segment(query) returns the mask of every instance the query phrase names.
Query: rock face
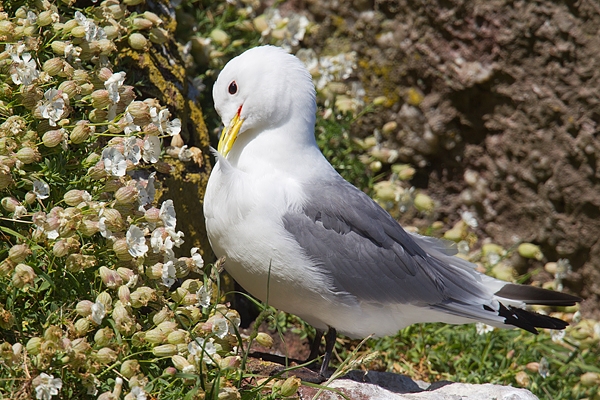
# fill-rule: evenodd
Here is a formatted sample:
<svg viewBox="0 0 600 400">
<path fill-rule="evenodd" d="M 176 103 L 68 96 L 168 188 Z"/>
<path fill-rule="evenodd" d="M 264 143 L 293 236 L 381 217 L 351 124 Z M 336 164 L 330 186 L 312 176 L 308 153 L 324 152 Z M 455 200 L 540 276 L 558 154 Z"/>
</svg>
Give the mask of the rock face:
<svg viewBox="0 0 600 400">
<path fill-rule="evenodd" d="M 352 371 L 347 378 L 336 380 L 328 386 L 331 390 L 322 390 L 317 397 L 321 400 L 341 400 L 345 398 L 353 400 L 481 400 L 536 400 L 539 399 L 528 390 L 490 384 L 483 384 L 479 385 L 447 382 L 440 382 L 430 385 L 424 382 L 416 382 L 405 376 L 389 373 Z M 302 386 L 299 390 L 300 397 L 311 399 L 320 391 L 312 387 Z"/>
<path fill-rule="evenodd" d="M 356 124 L 354 135 L 366 136 L 391 121 L 397 129 L 384 135 L 385 146 L 398 149 L 399 161 L 417 165 L 418 173 L 411 183 L 441 203 L 440 213 L 453 223 L 462 209 L 475 213 L 484 235 L 508 248 L 516 241 L 532 241 L 540 244 L 549 261 L 568 258 L 575 272 L 566 284 L 586 299 L 581 311 L 597 316 L 600 296 L 600 244 L 597 233 L 600 229 L 600 143 L 597 139 L 600 117 L 597 93 L 600 89 L 600 9 L 596 1 L 575 2 L 479 0 L 469 2 L 421 1 L 356 1 L 351 2 L 307 2 L 307 8 L 319 26 L 303 44 L 321 54 L 335 53 L 340 49 L 356 52 L 359 79 L 365 88 L 368 100 L 384 94 L 390 101 L 387 108 L 365 116 Z"/>
</svg>

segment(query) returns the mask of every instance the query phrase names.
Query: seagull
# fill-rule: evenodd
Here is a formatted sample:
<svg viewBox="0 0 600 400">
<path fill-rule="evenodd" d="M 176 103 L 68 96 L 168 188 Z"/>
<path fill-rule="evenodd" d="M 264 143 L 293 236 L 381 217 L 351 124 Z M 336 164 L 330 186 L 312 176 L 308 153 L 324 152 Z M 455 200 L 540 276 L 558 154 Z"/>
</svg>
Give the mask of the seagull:
<svg viewBox="0 0 600 400">
<path fill-rule="evenodd" d="M 571 295 L 502 281 L 477 272 L 473 264 L 455 256 L 456 251 L 444 241 L 405 231 L 399 223 L 367 195 L 342 178 L 321 153 L 315 138 L 316 95 L 311 75 L 299 59 L 278 47 L 263 46 L 250 49 L 229 61 L 220 73 L 213 89 L 214 106 L 225 125 L 215 152 L 216 162 L 209 178 L 203 205 L 209 241 L 216 256 L 225 258 L 225 269 L 250 294 L 269 305 L 302 318 L 317 330 L 309 359 L 316 359 L 323 334 L 327 331 L 325 353 L 320 371 L 321 376 L 325 375 L 338 332 L 352 338 L 379 337 L 394 334 L 411 324 L 429 322 L 460 324 L 482 322 L 497 327 L 518 327 L 533 333 L 539 328 L 563 329 L 569 324 L 559 319 L 525 310 L 526 305 L 570 306 L 583 299 Z"/>
</svg>

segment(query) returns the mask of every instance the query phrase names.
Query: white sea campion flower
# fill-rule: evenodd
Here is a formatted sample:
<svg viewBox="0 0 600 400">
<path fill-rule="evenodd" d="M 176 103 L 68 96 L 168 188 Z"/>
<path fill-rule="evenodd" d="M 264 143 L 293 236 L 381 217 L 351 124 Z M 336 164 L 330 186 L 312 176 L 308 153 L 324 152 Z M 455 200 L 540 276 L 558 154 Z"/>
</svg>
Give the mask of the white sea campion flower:
<svg viewBox="0 0 600 400">
<path fill-rule="evenodd" d="M 188 344 L 188 351 L 190 355 L 194 356 L 197 360 L 201 360 L 209 364 L 213 364 L 211 357 L 215 355 L 217 351 L 217 349 L 212 338 L 208 340 L 201 338 L 197 338 Z"/>
<path fill-rule="evenodd" d="M 104 304 L 98 301 L 96 301 L 91 307 L 92 312 L 91 316 L 93 321 L 98 325 L 99 325 L 103 322 L 102 321 L 106 314 L 106 310 Z"/>
<path fill-rule="evenodd" d="M 146 243 L 145 237 L 143 232 L 140 228 L 135 225 L 131 225 L 128 230 L 126 234 L 126 238 L 128 249 L 129 254 L 134 257 L 140 257 L 145 256 L 149 248 Z"/>
<path fill-rule="evenodd" d="M 68 101 L 68 96 L 63 92 L 53 88 L 50 88 L 44 94 L 44 100 L 37 106 L 37 110 L 42 117 L 49 120 L 49 124 L 54 127 L 66 112 L 66 104 Z"/>
<path fill-rule="evenodd" d="M 203 258 L 199 252 L 198 253 L 199 249 L 198 247 L 193 247 L 191 250 L 191 257 L 194 263 L 195 269 L 196 267 L 196 272 L 200 271 L 203 268 L 204 264 Z"/>
<path fill-rule="evenodd" d="M 142 157 L 141 150 L 140 146 L 137 143 L 137 138 L 132 136 L 132 137 L 125 138 L 124 143 L 124 147 L 125 159 L 132 162 L 134 165 L 138 165 Z"/>
<path fill-rule="evenodd" d="M 144 390 L 144 389 L 139 386 L 134 386 L 131 390 L 130 395 L 136 400 L 147 400 L 147 396 Z"/>
<path fill-rule="evenodd" d="M 153 123 L 158 129 L 161 134 L 167 134 L 173 136 L 181 132 L 181 122 L 177 117 L 173 121 L 169 121 L 170 113 L 168 109 L 164 109 L 159 111 L 156 107 L 150 107 L 150 114 Z"/>
<path fill-rule="evenodd" d="M 36 399 L 43 400 L 50 400 L 52 396 L 57 395 L 59 391 L 62 387 L 62 380 L 59 378 L 54 378 L 53 375 L 49 375 L 45 373 L 42 373 L 32 381 L 35 388 Z"/>
<path fill-rule="evenodd" d="M 159 214 L 159 216 L 163 223 L 166 229 L 174 229 L 176 226 L 176 214 L 172 199 L 168 199 L 162 203 Z"/>
<path fill-rule="evenodd" d="M 30 84 L 39 77 L 39 73 L 36 62 L 29 53 L 23 53 L 21 57 L 17 54 L 11 54 L 13 62 L 11 70 L 11 78 L 16 85 L 24 84 L 22 85 L 28 85 Z"/>
<path fill-rule="evenodd" d="M 112 74 L 104 83 L 104 85 L 109 94 L 110 101 L 114 104 L 118 103 L 120 99 L 119 89 L 123 84 L 125 79 L 126 73 L 124 72 L 118 72 Z"/>
<path fill-rule="evenodd" d="M 222 317 L 216 317 L 213 319 L 212 332 L 221 339 L 222 339 L 229 333 L 230 327 L 229 329 L 229 324 L 226 318 Z"/>
<path fill-rule="evenodd" d="M 123 123 L 124 121 L 127 125 L 124 127 L 124 131 L 123 131 L 125 135 L 129 135 L 136 132 L 140 132 L 141 131 L 141 127 L 135 124 L 133 116 L 128 112 L 126 112 L 123 118 Z"/>
<path fill-rule="evenodd" d="M 107 37 L 105 32 L 102 28 L 97 26 L 93 20 L 86 17 L 80 12 L 76 11 L 74 16 L 79 26 L 83 26 L 86 33 L 85 39 L 89 42 L 102 39 L 106 39 Z"/>
<path fill-rule="evenodd" d="M 140 211 L 144 211 L 144 205 L 151 204 L 154 200 L 156 190 L 154 185 L 155 177 L 156 172 L 152 172 L 147 179 L 140 178 L 136 180 L 136 188 L 139 190 L 138 199 L 140 206 Z"/>
<path fill-rule="evenodd" d="M 19 205 L 15 207 L 15 211 L 13 213 L 13 218 L 15 219 L 19 219 L 23 216 L 27 214 L 27 208 L 21 205 Z"/>
<path fill-rule="evenodd" d="M 551 330 L 550 335 L 551 333 L 551 340 L 556 343 L 563 343 L 566 332 L 565 330 Z"/>
<path fill-rule="evenodd" d="M 176 269 L 175 269 L 173 261 L 169 261 L 163 264 L 162 273 L 162 281 L 163 285 L 169 288 L 175 283 L 176 273 Z"/>
<path fill-rule="evenodd" d="M 33 191 L 39 199 L 44 199 L 48 198 L 50 193 L 50 189 L 49 185 L 45 182 L 40 180 L 34 180 L 33 183 Z"/>
<path fill-rule="evenodd" d="M 212 293 L 212 286 L 210 281 L 208 281 L 208 282 L 200 287 L 196 293 L 198 301 L 198 304 L 202 307 L 208 307 L 210 304 Z"/>
<path fill-rule="evenodd" d="M 477 323 L 476 324 L 476 331 L 478 335 L 483 335 L 487 333 L 492 332 L 494 329 L 494 327 L 484 323 L 479 322 Z"/>
<path fill-rule="evenodd" d="M 127 164 L 125 158 L 116 148 L 112 147 L 108 147 L 103 150 L 102 155 L 102 160 L 104 164 L 106 172 L 114 176 L 125 176 Z"/>
<path fill-rule="evenodd" d="M 160 139 L 156 136 L 151 135 L 147 135 L 143 141 L 143 161 L 151 163 L 156 163 L 159 159 L 161 151 Z"/>
<path fill-rule="evenodd" d="M 82 48 L 78 46 L 73 45 L 72 43 L 68 42 L 65 47 L 64 52 L 64 54 L 65 58 L 69 61 L 79 62 L 81 61 L 79 57 L 80 57 L 82 50 Z"/>
<path fill-rule="evenodd" d="M 110 239 L 114 237 L 114 236 L 111 231 L 107 228 L 106 223 L 106 217 L 101 217 L 98 222 L 98 226 L 100 234 L 104 237 L 108 239 Z"/>
<path fill-rule="evenodd" d="M 192 158 L 193 155 L 190 149 L 188 149 L 188 147 L 189 146 L 185 145 L 180 148 L 180 149 L 178 153 L 178 159 L 181 161 L 185 162 L 189 162 Z"/>
<path fill-rule="evenodd" d="M 469 227 L 473 228 L 477 228 L 478 226 L 478 222 L 472 212 L 468 211 L 463 211 L 461 214 L 461 218 Z"/>
</svg>

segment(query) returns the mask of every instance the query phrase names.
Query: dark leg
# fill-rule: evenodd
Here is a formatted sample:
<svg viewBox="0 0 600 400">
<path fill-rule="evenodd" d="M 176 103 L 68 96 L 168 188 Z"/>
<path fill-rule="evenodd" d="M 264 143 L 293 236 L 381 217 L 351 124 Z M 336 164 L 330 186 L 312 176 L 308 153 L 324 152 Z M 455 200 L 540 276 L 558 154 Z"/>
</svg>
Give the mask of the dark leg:
<svg viewBox="0 0 600 400">
<path fill-rule="evenodd" d="M 330 326 L 325 338 L 326 344 L 326 348 L 324 357 L 322 365 L 320 371 L 320 375 L 323 376 L 327 370 L 335 343 L 337 333 L 335 329 Z"/>
<path fill-rule="evenodd" d="M 316 329 L 316 331 L 314 339 L 311 344 L 311 349 L 310 354 L 306 362 L 309 362 L 315 360 L 319 355 L 319 349 L 322 337 L 323 337 L 324 331 L 322 330 Z"/>
</svg>

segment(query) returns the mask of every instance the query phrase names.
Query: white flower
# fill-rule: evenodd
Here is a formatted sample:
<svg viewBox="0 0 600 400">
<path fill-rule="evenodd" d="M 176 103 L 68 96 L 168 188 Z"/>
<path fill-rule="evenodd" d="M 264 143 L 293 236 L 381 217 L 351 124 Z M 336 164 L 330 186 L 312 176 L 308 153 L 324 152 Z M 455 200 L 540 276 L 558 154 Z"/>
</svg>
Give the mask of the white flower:
<svg viewBox="0 0 600 400">
<path fill-rule="evenodd" d="M 81 12 L 77 11 L 75 13 L 75 19 L 78 23 L 79 26 L 83 26 L 86 33 L 86 38 L 85 36 L 86 41 L 90 42 L 95 40 L 106 39 L 106 34 L 104 30 L 96 25 L 94 21 L 85 17 Z"/>
<path fill-rule="evenodd" d="M 110 239 L 114 237 L 111 231 L 107 228 L 106 223 L 106 217 L 101 217 L 98 222 L 98 224 L 99 230 L 102 236 L 108 239 Z"/>
<path fill-rule="evenodd" d="M 46 232 L 47 238 L 53 240 L 58 238 L 59 236 L 58 230 L 54 229 L 56 230 L 51 230 Z"/>
<path fill-rule="evenodd" d="M 193 155 L 190 149 L 189 150 L 187 145 L 185 145 L 181 147 L 178 154 L 178 159 L 181 161 L 185 162 L 189 162 L 191 159 Z"/>
<path fill-rule="evenodd" d="M 478 226 L 478 222 L 472 212 L 468 211 L 463 211 L 461 214 L 461 218 L 469 227 L 473 228 L 477 228 Z"/>
<path fill-rule="evenodd" d="M 126 240 L 129 252 L 131 256 L 136 257 L 141 257 L 145 255 L 149 249 L 146 243 L 145 237 L 143 231 L 138 227 L 134 225 L 131 225 L 128 230 L 126 234 Z"/>
<path fill-rule="evenodd" d="M 188 350 L 189 354 L 193 356 L 199 360 L 201 359 L 208 364 L 213 364 L 211 357 L 216 354 L 217 350 L 212 338 L 206 341 L 202 338 L 196 338 L 196 340 L 189 343 L 188 346 Z"/>
<path fill-rule="evenodd" d="M 198 304 L 203 307 L 208 307 L 210 304 L 212 293 L 212 286 L 210 281 L 207 282 L 207 283 L 200 287 L 196 293 L 198 301 Z"/>
<path fill-rule="evenodd" d="M 127 163 L 124 157 L 116 148 L 112 147 L 108 147 L 103 150 L 102 155 L 102 160 L 104 164 L 106 172 L 114 176 L 124 176 L 126 172 Z"/>
<path fill-rule="evenodd" d="M 162 273 L 162 284 L 169 288 L 175 283 L 176 273 L 176 269 L 175 269 L 173 261 L 169 261 L 163 264 Z"/>
<path fill-rule="evenodd" d="M 551 340 L 556 343 L 560 343 L 564 342 L 564 339 L 566 332 L 565 330 L 551 330 Z"/>
<path fill-rule="evenodd" d="M 143 161 L 151 163 L 156 163 L 159 159 L 161 151 L 160 140 L 157 136 L 147 135 L 143 141 Z"/>
<path fill-rule="evenodd" d="M 167 199 L 169 200 L 164 201 L 160 209 L 159 216 L 162 221 L 167 229 L 174 229 L 176 226 L 176 214 L 172 199 Z"/>
<path fill-rule="evenodd" d="M 44 94 L 44 100 L 37 108 L 37 110 L 43 118 L 48 119 L 51 126 L 56 126 L 56 124 L 62 117 L 65 113 L 66 109 L 66 102 L 68 102 L 68 96 L 63 92 L 53 88 L 50 88 Z"/>
<path fill-rule="evenodd" d="M 141 150 L 140 146 L 137 143 L 137 137 L 129 137 L 124 140 L 124 147 L 125 159 L 131 161 L 134 165 L 138 165 L 142 157 Z"/>
<path fill-rule="evenodd" d="M 129 135 L 132 133 L 136 132 L 140 132 L 141 130 L 140 126 L 134 124 L 134 120 L 132 115 L 128 112 L 126 112 L 123 118 L 124 122 L 128 124 L 124 127 L 124 131 L 125 135 Z"/>
<path fill-rule="evenodd" d="M 106 314 L 106 310 L 104 304 L 100 302 L 96 301 L 91 307 L 92 312 L 91 316 L 93 321 L 98 325 L 99 325 L 103 322 L 102 321 Z"/>
<path fill-rule="evenodd" d="M 136 181 L 136 187 L 139 192 L 138 199 L 140 206 L 140 211 L 143 211 L 145 205 L 150 204 L 154 201 L 155 193 L 156 192 L 154 184 L 155 178 L 155 172 L 150 174 L 147 180 L 141 178 Z"/>
<path fill-rule="evenodd" d="M 18 219 L 27 214 L 27 208 L 21 205 L 19 205 L 15 207 L 15 212 L 14 210 L 13 217 L 14 219 Z"/>
<path fill-rule="evenodd" d="M 18 85 L 22 84 L 27 85 L 31 84 L 35 80 L 39 77 L 39 73 L 36 62 L 29 53 L 23 53 L 22 58 L 17 54 L 12 55 L 13 64 L 11 70 L 12 72 L 11 77 L 14 83 Z"/>
<path fill-rule="evenodd" d="M 478 335 L 483 335 L 487 333 L 492 332 L 494 329 L 494 327 L 484 323 L 479 322 L 477 323 L 476 324 L 476 331 Z"/>
<path fill-rule="evenodd" d="M 133 396 L 135 400 L 146 400 L 147 398 L 147 396 L 145 392 L 142 388 L 138 386 L 134 386 L 131 390 L 130 395 L 132 395 Z"/>
<path fill-rule="evenodd" d="M 223 339 L 229 332 L 229 324 L 227 320 L 223 317 L 216 317 L 213 319 L 212 332 L 216 335 L 221 339 Z"/>
<path fill-rule="evenodd" d="M 72 43 L 68 43 L 65 47 L 64 54 L 65 58 L 69 61 L 73 61 L 77 62 L 81 61 L 79 57 L 80 57 L 82 50 L 82 48 L 78 46 L 74 46 Z"/>
<path fill-rule="evenodd" d="M 119 103 L 120 97 L 119 93 L 119 89 L 123 84 L 125 79 L 126 73 L 124 72 L 118 72 L 112 74 L 104 83 L 105 87 L 109 94 L 109 98 L 113 104 Z"/>
<path fill-rule="evenodd" d="M 39 199 L 45 199 L 49 197 L 50 191 L 49 185 L 45 182 L 40 180 L 37 180 L 33 181 L 33 191 Z"/>
<path fill-rule="evenodd" d="M 62 380 L 59 378 L 54 378 L 53 375 L 49 375 L 45 373 L 41 373 L 34 381 L 34 385 L 37 383 L 35 387 L 36 399 L 43 400 L 50 400 L 52 396 L 57 395 L 59 391 L 62 387 Z"/>
<path fill-rule="evenodd" d="M 191 257 L 193 261 L 196 268 L 196 272 L 198 272 L 203 268 L 204 264 L 203 258 L 202 257 L 200 253 L 198 253 L 199 249 L 200 248 L 194 247 L 191 250 Z"/>
<path fill-rule="evenodd" d="M 156 107 L 150 107 L 150 115 L 152 119 L 153 124 L 157 126 L 160 133 L 163 134 L 167 134 L 173 136 L 181 132 L 181 122 L 177 117 L 173 121 L 169 121 L 170 113 L 168 109 L 165 109 L 158 111 Z"/>
</svg>

